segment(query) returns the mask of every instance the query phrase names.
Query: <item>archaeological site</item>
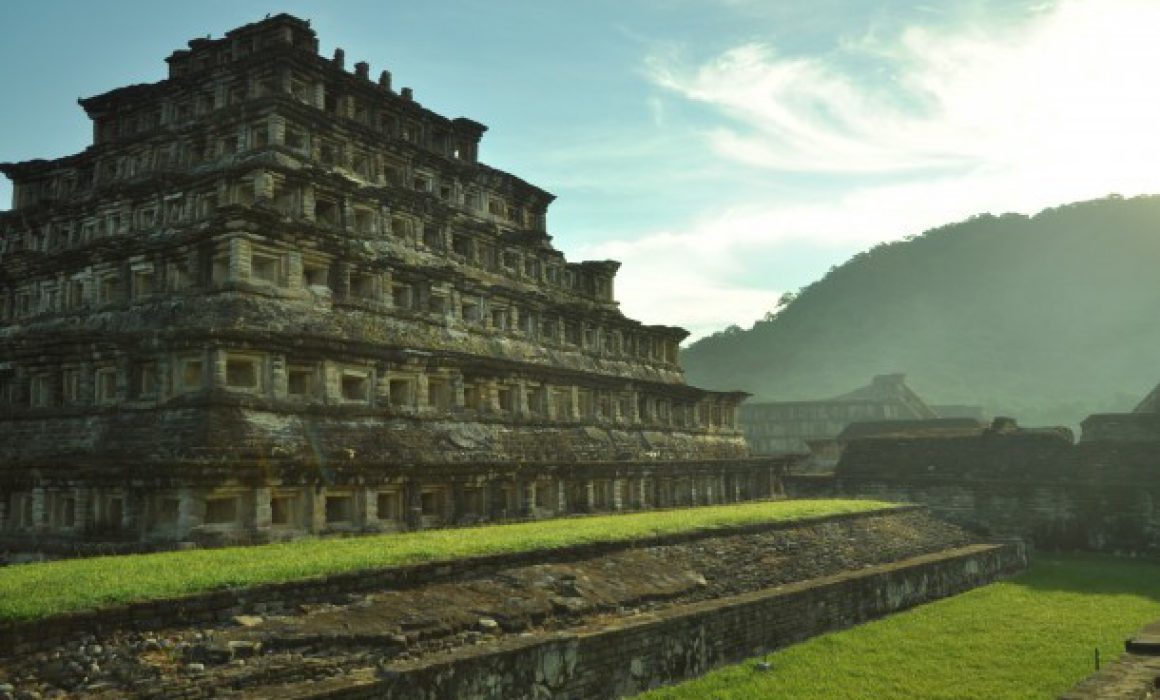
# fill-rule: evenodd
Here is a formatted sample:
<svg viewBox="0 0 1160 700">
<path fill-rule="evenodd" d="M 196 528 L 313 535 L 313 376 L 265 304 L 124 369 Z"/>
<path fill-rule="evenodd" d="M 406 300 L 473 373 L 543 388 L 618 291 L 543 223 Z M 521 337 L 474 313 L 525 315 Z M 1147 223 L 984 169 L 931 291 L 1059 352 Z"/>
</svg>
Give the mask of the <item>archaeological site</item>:
<svg viewBox="0 0 1160 700">
<path fill-rule="evenodd" d="M 615 295 L 619 261 L 568 261 L 548 231 L 553 194 L 479 160 L 485 124 L 425 109 L 388 71 L 326 51 L 308 20 L 275 13 L 168 55 L 168 77 L 78 100 L 92 124 L 92 143 L 79 154 L 0 164 L 13 187 L 11 210 L 0 211 L 0 700 L 63 698 L 453 698 L 462 700 L 631 697 L 716 672 L 781 682 L 771 655 L 817 637 L 947 599 L 982 586 L 1020 588 L 1019 595 L 1058 593 L 1035 563 L 1132 562 L 1160 555 L 1160 386 L 1131 412 L 1091 414 L 1081 427 L 1024 427 L 950 392 L 962 405 L 929 404 L 894 367 L 879 366 L 817 393 L 827 398 L 742 403 L 760 388 L 699 380 L 685 329 L 628 319 Z M 1130 655 L 1090 677 L 1088 636 L 1076 644 L 1080 660 L 1064 674 L 1076 700 L 1160 685 L 1160 622 L 1128 641 Z M 948 666 L 944 639 L 913 654 Z M 823 668 L 841 666 L 837 644 L 822 649 Z M 763 351 L 736 356 L 779 368 Z M 811 329 L 842 325 L 823 312 Z"/>
<path fill-rule="evenodd" d="M 552 246 L 546 220 L 552 194 L 477 160 L 484 124 L 432 113 L 384 70 L 374 79 L 362 61 L 347 71 L 342 50 L 323 59 L 309 22 L 279 14 L 169 55 L 167 80 L 121 88 L 79 101 L 93 125 L 93 146 L 65 158 L 0 164 L 14 186 L 13 209 L 0 215 L 0 529 L 8 549 L 25 540 L 69 550 L 88 542 L 146 543 L 271 541 L 306 533 L 406 529 L 568 513 L 727 502 L 773 495 L 783 459 L 751 459 L 736 420 L 743 392 L 712 392 L 686 385 L 676 355 L 685 330 L 626 319 L 614 298 L 615 261 L 570 262 Z"/>
</svg>

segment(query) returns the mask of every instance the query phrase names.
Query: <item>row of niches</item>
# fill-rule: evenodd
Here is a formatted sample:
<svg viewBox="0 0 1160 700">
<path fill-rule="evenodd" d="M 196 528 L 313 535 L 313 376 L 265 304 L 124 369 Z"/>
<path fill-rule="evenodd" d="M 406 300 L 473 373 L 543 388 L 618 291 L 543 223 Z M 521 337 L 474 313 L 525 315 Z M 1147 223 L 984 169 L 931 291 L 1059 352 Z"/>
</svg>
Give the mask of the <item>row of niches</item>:
<svg viewBox="0 0 1160 700">
<path fill-rule="evenodd" d="M 220 183 L 219 187 L 192 193 L 160 195 L 143 202 L 110 202 L 83 216 L 59 216 L 29 228 L 16 221 L 0 231 L 0 258 L 22 252 L 53 254 L 76 250 L 102 239 L 120 236 L 145 236 L 209 221 L 217 212 L 219 203 L 254 207 L 263 203 L 285 215 L 329 229 L 356 233 L 369 238 L 385 239 L 435 253 L 446 253 L 461 262 L 495 272 L 514 273 L 527 279 L 597 296 L 597 290 L 609 295 L 610 287 L 598 290 L 596 280 L 586 280 L 578 264 L 567 264 L 558 252 L 533 250 L 519 245 L 504 245 L 493 236 L 475 231 L 456 231 L 449 225 L 438 225 L 403 209 L 393 211 L 376 201 L 359 201 L 309 185 L 290 186 L 277 176 L 256 175 L 252 178 Z"/>
<path fill-rule="evenodd" d="M 522 230 L 545 231 L 547 201 L 534 208 L 512 200 L 482 182 L 492 171 L 477 170 L 475 179 L 462 169 L 452 172 L 434 167 L 415 165 L 412 158 L 335 136 L 315 135 L 303 126 L 297 126 L 276 115 L 250 122 L 214 126 L 213 132 L 187 135 L 167 143 L 143 142 L 120 151 L 97 156 L 92 163 L 58 168 L 35 180 L 15 182 L 13 200 L 15 208 L 23 209 L 47 202 L 70 201 L 112 184 L 148 180 L 164 172 L 179 172 L 212 163 L 224 166 L 269 149 L 283 150 L 299 159 L 333 169 L 366 186 L 393 187 L 427 194 L 438 201 L 483 221 Z"/>
<path fill-rule="evenodd" d="M 513 519 L 553 517 L 569 513 L 602 512 L 659 507 L 706 505 L 742 501 L 762 495 L 760 485 L 751 473 L 698 473 L 672 477 L 638 476 L 574 479 L 543 475 L 517 481 L 509 477 L 479 477 L 449 484 L 443 481 L 396 478 L 374 486 L 273 486 L 253 488 L 177 489 L 133 490 L 116 487 L 41 487 L 13 491 L 0 499 L 0 531 L 70 534 L 140 534 L 146 537 L 246 530 L 267 530 L 320 534 L 332 531 L 395 531 Z"/>
<path fill-rule="evenodd" d="M 533 298 L 515 287 L 507 292 L 490 286 L 485 293 L 467 278 L 431 280 L 419 270 L 370 267 L 355 261 L 339 261 L 320 251 L 299 251 L 274 242 L 257 242 L 239 236 L 218 238 L 212 245 L 182 247 L 149 256 L 139 255 L 120 262 L 87 266 L 0 290 L 0 326 L 64 316 L 130 309 L 135 306 L 227 291 L 275 297 L 290 303 L 302 303 L 319 312 L 338 306 L 476 333 L 504 336 L 545 347 L 580 352 L 601 359 L 677 367 L 680 338 L 671 331 L 650 331 L 619 316 L 602 315 L 584 318 L 547 297 Z"/>
<path fill-rule="evenodd" d="M 240 72 L 228 77 L 208 76 L 198 84 L 186 85 L 162 99 L 97 117 L 94 124 L 94 139 L 97 144 L 146 136 L 162 129 L 180 129 L 211 118 L 216 112 L 262 98 L 281 97 L 320 111 L 337 124 L 346 121 L 373 132 L 379 141 L 404 142 L 438 156 L 470 163 L 477 161 L 478 133 L 457 133 L 450 121 L 396 99 L 373 99 L 348 93 L 319 72 L 310 72 L 285 66 L 267 65 L 252 71 Z"/>
<path fill-rule="evenodd" d="M 283 529 L 310 532 L 359 529 L 374 531 L 392 531 L 406 528 L 409 521 L 416 521 L 423 527 L 437 527 L 453 523 L 468 524 L 484 520 L 494 502 L 501 517 L 514 517 L 520 512 L 514 484 L 496 493 L 477 485 L 465 488 L 461 507 L 455 510 L 446 485 L 407 485 L 401 484 L 371 488 L 349 488 L 279 487 L 259 489 L 217 489 L 203 494 L 189 489 L 160 490 L 139 495 L 119 488 L 43 488 L 14 492 L 0 503 L 0 532 L 50 532 L 58 534 L 121 534 L 141 530 L 152 535 L 228 530 L 241 527 Z M 413 506 L 408 498 L 408 488 L 419 490 Z M 542 517 L 553 514 L 543 506 L 536 509 Z"/>
<path fill-rule="evenodd" d="M 313 360 L 269 352 L 215 349 L 142 356 L 123 354 L 76 364 L 26 366 L 10 363 L 0 373 L 0 405 L 12 409 L 42 409 L 156 405 L 181 396 L 220 390 L 286 403 L 368 407 L 408 416 L 500 417 L 628 427 L 737 432 L 737 397 L 710 393 L 699 399 L 678 399 L 625 382 L 620 390 L 535 379 L 534 373 L 501 375 L 468 367 L 423 368 L 379 362 L 360 363 Z"/>
<path fill-rule="evenodd" d="M 599 301 L 613 302 L 613 267 L 597 270 L 579 263 L 567 263 L 558 251 L 507 242 L 486 229 L 464 227 L 461 222 L 438 224 L 428 218 L 399 207 L 393 209 L 374 199 L 353 197 L 306 183 L 287 182 L 283 175 L 260 171 L 232 181 L 220 181 L 216 187 L 153 197 L 141 202 L 120 200 L 100 205 L 87 215 L 57 216 L 33 227 L 13 218 L 0 232 L 0 260 L 24 252 L 52 255 L 74 251 L 115 236 L 146 237 L 187 229 L 212 220 L 221 205 L 270 208 L 297 221 L 323 228 L 337 234 L 352 234 L 424 252 L 468 266 L 532 284 L 550 286 L 564 292 Z"/>
<path fill-rule="evenodd" d="M 501 272 L 535 283 L 544 283 L 595 298 L 611 299 L 611 280 L 586 275 L 578 263 L 566 263 L 556 251 L 535 250 L 514 244 L 505 245 L 494 237 L 477 231 L 457 230 L 451 225 L 439 226 L 405 210 L 393 211 L 375 202 L 357 202 L 334 193 L 317 193 L 311 184 L 292 187 L 281 184 L 273 186 L 264 201 L 281 212 L 322 227 L 347 231 L 450 257 L 459 262 L 493 272 Z M 169 230 L 183 229 L 212 219 L 220 203 L 247 206 L 259 205 L 255 182 L 247 179 L 212 190 L 162 196 L 138 203 L 114 202 L 103 205 L 90 214 L 79 217 L 57 217 L 44 224 L 28 227 L 14 220 L 0 232 L 0 260 L 24 251 L 51 255 L 75 250 L 105 239 L 122 236 L 150 236 Z"/>
</svg>

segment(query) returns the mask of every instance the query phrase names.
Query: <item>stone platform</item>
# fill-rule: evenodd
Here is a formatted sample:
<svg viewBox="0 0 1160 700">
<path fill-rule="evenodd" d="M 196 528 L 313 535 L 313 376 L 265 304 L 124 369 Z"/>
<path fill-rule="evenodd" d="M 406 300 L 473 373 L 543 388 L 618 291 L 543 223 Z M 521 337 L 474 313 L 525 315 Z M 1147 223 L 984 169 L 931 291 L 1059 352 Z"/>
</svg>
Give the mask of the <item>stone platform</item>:
<svg viewBox="0 0 1160 700">
<path fill-rule="evenodd" d="M 43 694 L 59 688 L 81 697 L 408 697 L 617 697 L 678 680 L 822 633 L 972 588 L 1023 568 L 1027 556 L 1020 545 L 973 544 L 970 534 L 934 518 L 923 508 L 905 508 L 883 513 L 856 514 L 569 549 L 427 564 L 240 591 L 228 591 L 0 629 L 0 639 L 23 639 L 0 660 L 0 679 Z"/>
</svg>

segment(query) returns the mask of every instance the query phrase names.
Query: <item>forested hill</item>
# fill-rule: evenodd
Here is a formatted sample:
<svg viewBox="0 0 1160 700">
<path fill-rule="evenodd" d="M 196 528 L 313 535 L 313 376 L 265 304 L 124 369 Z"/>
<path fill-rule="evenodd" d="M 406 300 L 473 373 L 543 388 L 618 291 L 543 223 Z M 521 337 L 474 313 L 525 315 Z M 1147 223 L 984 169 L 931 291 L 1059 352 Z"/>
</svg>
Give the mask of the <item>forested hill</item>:
<svg viewBox="0 0 1160 700">
<path fill-rule="evenodd" d="M 1160 379 L 1160 195 L 1127 199 L 1113 197 L 1048 209 L 1036 215 L 983 215 L 861 253 L 802 290 L 781 312 L 748 330 L 732 329 L 694 343 L 682 355 L 689 383 L 710 388 L 748 390 L 759 400 L 823 399 L 862 386 L 876 373 L 905 372 L 910 386 L 932 404 L 980 404 L 991 415 L 1013 415 L 1023 424 L 1076 424 L 1090 412 L 1129 411 Z"/>
</svg>

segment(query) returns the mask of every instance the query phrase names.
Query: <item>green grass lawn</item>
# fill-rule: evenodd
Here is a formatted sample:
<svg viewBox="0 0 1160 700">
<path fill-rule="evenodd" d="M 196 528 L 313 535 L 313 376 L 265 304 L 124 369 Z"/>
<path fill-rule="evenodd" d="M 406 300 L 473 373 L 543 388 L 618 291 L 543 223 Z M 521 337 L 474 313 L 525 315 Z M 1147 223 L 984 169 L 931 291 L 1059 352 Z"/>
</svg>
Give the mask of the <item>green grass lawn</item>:
<svg viewBox="0 0 1160 700">
<path fill-rule="evenodd" d="M 313 539 L 284 544 L 70 560 L 0 568 L 0 619 L 28 619 L 128 602 L 167 598 L 227 587 L 248 586 L 324 576 L 328 574 L 474 556 L 555 548 L 599 541 L 620 541 L 655 535 L 893 508 L 893 504 L 864 500 L 793 500 L 573 518 L 340 539 Z"/>
<path fill-rule="evenodd" d="M 822 698 L 884 698 L 955 699 L 1055 698 L 1094 670 L 1094 650 L 1098 647 L 1106 664 L 1123 652 L 1124 638 L 1160 615 L 1160 562 L 1085 556 L 1042 556 L 1023 575 L 841 632 L 820 636 L 763 657 L 774 665 L 768 672 L 755 669 L 754 660 L 724 669 L 688 683 L 639 696 L 651 700 L 736 700 L 744 698 L 813 699 Z"/>
</svg>

